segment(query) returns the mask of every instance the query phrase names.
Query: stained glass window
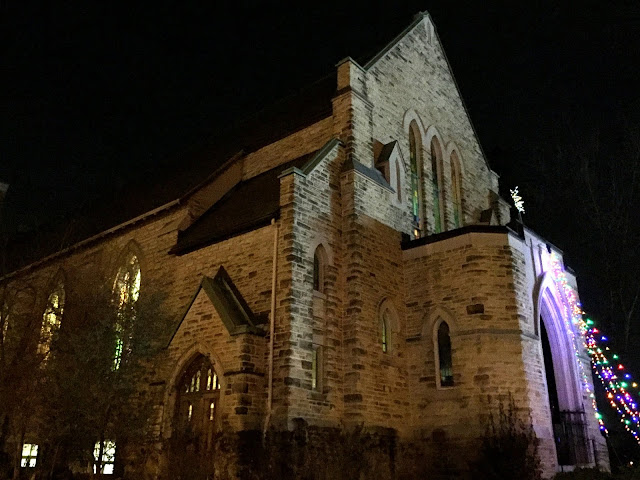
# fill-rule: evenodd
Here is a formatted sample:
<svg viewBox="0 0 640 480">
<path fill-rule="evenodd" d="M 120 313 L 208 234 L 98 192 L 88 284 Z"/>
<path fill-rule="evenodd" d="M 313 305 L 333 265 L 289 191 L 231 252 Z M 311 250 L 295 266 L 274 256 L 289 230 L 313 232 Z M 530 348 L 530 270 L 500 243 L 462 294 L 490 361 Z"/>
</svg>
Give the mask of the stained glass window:
<svg viewBox="0 0 640 480">
<path fill-rule="evenodd" d="M 45 362 L 48 358 L 52 341 L 61 324 L 65 300 L 65 292 L 63 283 L 60 279 L 48 298 L 46 307 L 43 316 L 43 321 L 41 329 L 40 342 L 38 346 L 38 353 L 42 355 Z"/>
<path fill-rule="evenodd" d="M 114 370 L 119 369 L 124 355 L 129 352 L 131 345 L 131 329 L 136 316 L 135 311 L 135 305 L 139 297 L 141 280 L 141 273 L 138 259 L 135 254 L 130 254 L 125 263 L 119 270 L 114 283 L 114 295 L 117 311 L 117 320 L 115 328 L 116 338 L 116 343 L 114 351 Z"/>
<path fill-rule="evenodd" d="M 422 198 L 421 193 L 422 189 L 421 185 L 422 181 L 422 160 L 421 162 L 419 147 L 416 136 L 417 125 L 412 123 L 409 130 L 410 171 L 411 175 L 411 207 L 413 222 L 414 237 L 418 238 L 421 236 L 422 224 Z"/>
<path fill-rule="evenodd" d="M 21 461 L 21 467 L 25 467 L 34 468 L 37 462 L 38 448 L 38 444 L 29 444 L 25 443 L 22 448 Z"/>
<path fill-rule="evenodd" d="M 448 324 L 444 321 L 440 323 L 437 334 L 438 356 L 439 364 L 440 386 L 453 386 L 453 380 L 452 357 L 452 352 L 450 334 L 450 330 Z"/>
<path fill-rule="evenodd" d="M 383 352 L 387 353 L 389 349 L 389 329 L 390 313 L 388 309 L 385 309 L 382 315 L 381 326 L 381 344 Z"/>
<path fill-rule="evenodd" d="M 454 150 L 451 155 L 451 172 L 452 190 L 454 222 L 454 226 L 457 228 L 462 226 L 462 213 L 461 178 L 460 163 L 456 152 Z"/>
<path fill-rule="evenodd" d="M 100 473 L 110 475 L 114 473 L 114 466 L 116 450 L 116 444 L 114 441 L 106 440 L 103 445 L 102 458 L 100 461 L 100 442 L 96 442 L 94 446 L 94 474 L 98 473 L 98 464 L 100 464 Z"/>
<path fill-rule="evenodd" d="M 440 233 L 442 230 L 442 214 L 441 210 L 442 206 L 441 198 L 442 194 L 440 186 L 441 185 L 438 164 L 440 160 L 440 151 L 439 146 L 434 138 L 431 143 L 431 174 L 433 211 L 434 219 L 434 229 L 435 233 Z"/>
</svg>

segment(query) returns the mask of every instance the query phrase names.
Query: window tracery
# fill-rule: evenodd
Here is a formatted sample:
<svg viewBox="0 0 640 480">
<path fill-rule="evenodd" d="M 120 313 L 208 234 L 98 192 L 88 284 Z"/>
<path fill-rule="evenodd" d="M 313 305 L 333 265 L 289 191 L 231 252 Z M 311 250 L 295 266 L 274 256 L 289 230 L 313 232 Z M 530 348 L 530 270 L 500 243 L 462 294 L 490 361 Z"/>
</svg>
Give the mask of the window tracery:
<svg viewBox="0 0 640 480">
<path fill-rule="evenodd" d="M 198 355 L 185 370 L 178 384 L 178 396 L 175 417 L 177 432 L 195 440 L 197 449 L 203 448 L 207 450 L 211 448 L 212 437 L 214 430 L 216 411 L 219 400 L 221 387 L 219 377 L 211 363 L 204 355 Z"/>
</svg>

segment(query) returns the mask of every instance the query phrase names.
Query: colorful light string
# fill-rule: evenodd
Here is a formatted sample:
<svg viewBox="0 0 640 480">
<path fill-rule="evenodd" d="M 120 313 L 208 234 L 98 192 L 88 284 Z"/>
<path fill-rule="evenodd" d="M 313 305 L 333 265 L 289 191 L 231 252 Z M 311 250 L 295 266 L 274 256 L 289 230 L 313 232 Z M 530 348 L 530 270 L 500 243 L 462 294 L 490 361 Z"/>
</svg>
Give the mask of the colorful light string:
<svg viewBox="0 0 640 480">
<path fill-rule="evenodd" d="M 577 298 L 577 294 L 566 278 L 561 260 L 554 252 L 550 257 L 552 275 L 556 286 L 567 302 L 565 320 L 565 325 L 573 343 L 577 362 L 581 373 L 583 386 L 591 399 L 595 414 L 600 430 L 607 435 L 608 431 L 598 410 L 594 393 L 590 388 L 588 378 L 579 357 L 582 349 L 576 340 L 572 324 L 577 326 L 583 341 L 582 345 L 590 355 L 592 368 L 595 374 L 600 380 L 605 390 L 607 398 L 611 406 L 616 410 L 625 429 L 640 443 L 640 412 L 636 401 L 628 390 L 629 385 L 636 389 L 639 385 L 632 379 L 632 375 L 628 373 L 616 354 L 611 354 L 612 362 L 607 357 L 610 351 L 609 346 L 603 346 L 601 342 L 608 342 L 607 337 L 594 326 L 594 322 L 590 319 L 583 317 L 584 312 Z"/>
</svg>

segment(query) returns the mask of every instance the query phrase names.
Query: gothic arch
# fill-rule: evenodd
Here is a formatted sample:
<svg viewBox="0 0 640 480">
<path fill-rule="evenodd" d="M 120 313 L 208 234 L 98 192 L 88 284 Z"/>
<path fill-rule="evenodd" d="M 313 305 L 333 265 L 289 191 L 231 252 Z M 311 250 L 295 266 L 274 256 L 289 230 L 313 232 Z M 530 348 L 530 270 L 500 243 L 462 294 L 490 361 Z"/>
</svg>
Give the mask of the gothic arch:
<svg viewBox="0 0 640 480">
<path fill-rule="evenodd" d="M 323 236 L 315 234 L 310 243 L 310 247 L 308 251 L 308 257 L 312 258 L 319 246 L 323 249 L 326 257 L 327 265 L 333 266 L 334 262 L 334 258 L 333 251 L 329 245 L 327 239 Z"/>
<path fill-rule="evenodd" d="M 175 363 L 166 385 L 164 394 L 162 426 L 162 436 L 165 440 L 170 438 L 173 430 L 173 426 L 174 414 L 176 407 L 177 392 L 178 384 L 186 368 L 200 355 L 206 356 L 216 370 L 223 392 L 225 387 L 226 381 L 224 374 L 225 370 L 219 357 L 214 353 L 214 349 L 208 344 L 201 342 L 195 342 L 192 346 L 185 350 Z M 221 395 L 220 402 L 224 402 L 224 395 Z"/>
<path fill-rule="evenodd" d="M 426 142 L 424 146 L 428 146 L 428 164 L 425 169 L 429 173 L 427 182 L 430 186 L 431 200 L 431 211 L 433 223 L 433 233 L 439 233 L 447 230 L 447 211 L 446 207 L 447 197 L 447 190 L 445 182 L 445 144 L 435 126 L 430 126 L 425 135 Z"/>
<path fill-rule="evenodd" d="M 441 149 L 443 157 L 445 153 L 445 147 L 446 143 L 445 143 L 443 138 L 439 131 L 435 125 L 431 125 L 424 131 L 424 135 L 423 139 L 424 141 L 424 145 L 428 145 L 435 136 Z"/>
<path fill-rule="evenodd" d="M 557 295 L 557 291 L 548 275 L 541 285 L 537 305 L 537 317 L 536 322 L 544 322 L 551 350 L 551 360 L 555 377 L 560 410 L 578 411 L 583 409 L 582 393 L 577 368 L 574 340 L 573 336 L 567 330 L 567 323 L 565 317 L 565 311 L 561 306 L 564 300 Z M 538 327 L 539 337 L 542 337 L 540 328 Z"/>
<path fill-rule="evenodd" d="M 111 276 L 114 280 L 119 270 L 131 255 L 135 255 L 140 266 L 140 270 L 144 273 L 147 267 L 145 258 L 141 247 L 137 241 L 131 238 L 120 251 L 118 255 L 115 263 L 112 268 Z"/>
<path fill-rule="evenodd" d="M 425 127 L 423 122 L 419 114 L 413 109 L 410 109 L 405 112 L 403 119 L 403 129 L 406 134 L 408 134 L 411 123 L 415 122 L 419 128 L 421 136 L 423 136 L 425 131 Z M 424 138 L 420 139 L 424 141 Z"/>
<path fill-rule="evenodd" d="M 446 143 L 444 150 L 444 158 L 449 161 L 450 161 L 452 154 L 455 152 L 459 161 L 460 167 L 460 174 L 463 178 L 465 174 L 465 167 L 463 157 L 460 149 L 458 145 L 452 140 Z"/>
<path fill-rule="evenodd" d="M 441 306 L 437 306 L 425 315 L 422 323 L 421 336 L 423 338 L 432 338 L 433 334 L 437 329 L 439 320 L 443 320 L 448 323 L 452 334 L 457 333 L 457 327 L 454 315 L 451 311 Z"/>
<path fill-rule="evenodd" d="M 398 312 L 393 302 L 388 298 L 384 298 L 379 304 L 377 310 L 376 337 L 380 344 L 383 340 L 383 336 L 382 338 L 386 322 L 386 336 L 387 350 L 382 349 L 385 353 L 387 352 L 391 353 L 397 350 L 398 342 L 398 338 L 401 333 L 401 327 Z"/>
<path fill-rule="evenodd" d="M 445 163 L 448 163 L 449 175 L 451 185 L 450 192 L 450 196 L 453 215 L 453 219 L 454 229 L 464 225 L 464 197 L 463 193 L 464 175 L 463 163 L 460 152 L 454 142 L 450 141 L 445 149 Z"/>
<path fill-rule="evenodd" d="M 433 353 L 433 362 L 436 387 L 439 389 L 445 389 L 453 387 L 453 375 L 456 371 L 453 367 L 451 345 L 454 341 L 457 330 L 456 322 L 453 314 L 448 310 L 442 307 L 437 307 L 426 315 L 422 328 L 422 338 L 431 338 Z M 448 327 L 447 334 L 449 341 L 449 366 L 451 369 L 451 383 L 445 383 L 441 377 L 441 371 L 440 354 L 442 345 L 439 342 L 439 329 L 444 323 Z"/>
</svg>

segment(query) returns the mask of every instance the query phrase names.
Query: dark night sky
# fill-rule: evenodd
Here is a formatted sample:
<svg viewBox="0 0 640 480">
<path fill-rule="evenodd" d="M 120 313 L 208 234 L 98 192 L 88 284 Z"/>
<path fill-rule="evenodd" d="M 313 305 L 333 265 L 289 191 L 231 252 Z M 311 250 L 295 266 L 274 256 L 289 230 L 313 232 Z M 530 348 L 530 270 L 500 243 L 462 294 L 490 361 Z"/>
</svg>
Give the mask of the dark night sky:
<svg viewBox="0 0 640 480">
<path fill-rule="evenodd" d="M 261 5 L 244 2 L 202 2 L 160 1 L 141 5 L 113 2 L 0 2 L 3 60 L 6 67 L 0 158 L 0 180 L 11 184 L 5 212 L 10 227 L 32 226 L 44 219 L 63 219 L 95 196 L 127 183 L 128 179 L 157 168 L 229 124 L 331 71 L 337 61 L 348 55 L 356 57 L 379 49 L 410 23 L 416 11 L 430 11 L 491 165 L 502 175 L 503 188 L 519 184 L 528 206 L 527 223 L 565 250 L 570 263 L 586 281 L 586 292 L 597 294 L 599 286 L 587 279 L 598 274 L 592 266 L 587 233 L 578 240 L 564 220 L 568 213 L 588 221 L 581 206 L 580 192 L 570 188 L 573 172 L 553 160 L 556 146 L 568 141 L 567 124 L 577 138 L 594 129 L 614 140 L 620 126 L 640 127 L 640 99 L 637 67 L 640 63 L 640 2 L 633 2 L 531 2 L 462 2 L 442 1 L 311 3 Z"/>
</svg>

